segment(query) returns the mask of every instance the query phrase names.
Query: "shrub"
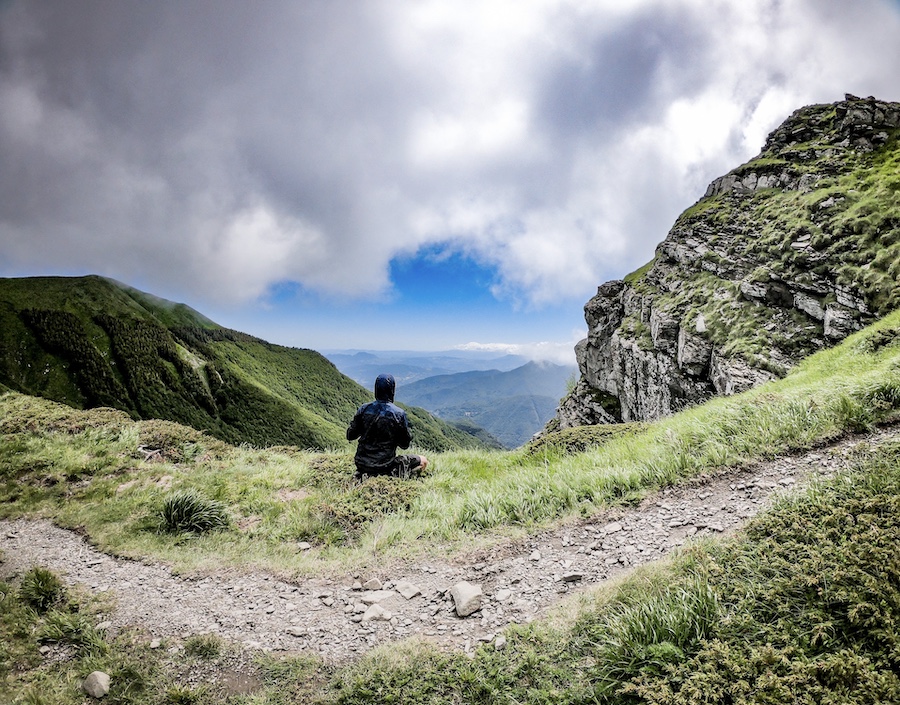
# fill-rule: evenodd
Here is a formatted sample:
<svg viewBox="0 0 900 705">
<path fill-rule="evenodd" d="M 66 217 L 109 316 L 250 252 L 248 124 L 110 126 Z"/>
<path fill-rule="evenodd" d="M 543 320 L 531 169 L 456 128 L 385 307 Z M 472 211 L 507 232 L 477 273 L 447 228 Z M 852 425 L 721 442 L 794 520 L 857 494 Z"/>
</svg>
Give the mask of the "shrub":
<svg viewBox="0 0 900 705">
<path fill-rule="evenodd" d="M 230 520 L 227 509 L 223 503 L 205 498 L 194 490 L 185 490 L 171 495 L 164 503 L 160 513 L 163 530 L 174 533 L 189 532 L 198 534 L 227 528 L 230 524 Z"/>
<path fill-rule="evenodd" d="M 185 653 L 190 656 L 195 656 L 204 659 L 210 659 L 221 654 L 223 644 L 221 638 L 213 634 L 202 634 L 190 637 L 186 640 L 184 645 Z"/>
<path fill-rule="evenodd" d="M 41 641 L 73 645 L 82 650 L 98 653 L 105 653 L 107 646 L 100 631 L 95 628 L 90 617 L 82 613 L 51 610 L 46 615 L 44 624 L 39 633 L 39 637 Z"/>
<path fill-rule="evenodd" d="M 65 586 L 56 574 L 49 570 L 39 567 L 34 567 L 23 576 L 19 591 L 19 597 L 26 604 L 40 613 L 46 612 L 51 606 L 61 603 L 65 600 Z"/>
</svg>

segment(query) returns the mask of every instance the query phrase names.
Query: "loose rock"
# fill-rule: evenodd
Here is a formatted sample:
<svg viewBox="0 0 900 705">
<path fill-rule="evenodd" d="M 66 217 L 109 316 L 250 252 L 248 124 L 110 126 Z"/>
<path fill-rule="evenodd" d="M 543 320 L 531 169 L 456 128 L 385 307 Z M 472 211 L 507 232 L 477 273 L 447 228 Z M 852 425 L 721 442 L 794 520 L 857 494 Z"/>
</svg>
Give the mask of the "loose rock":
<svg viewBox="0 0 900 705">
<path fill-rule="evenodd" d="M 109 693 L 110 687 L 110 676 L 104 672 L 98 671 L 93 671 L 82 683 L 82 690 L 91 697 L 98 699 L 105 697 Z"/>
<path fill-rule="evenodd" d="M 422 594 L 421 589 L 416 585 L 407 581 L 399 581 L 396 586 L 396 590 L 407 600 Z"/>
<path fill-rule="evenodd" d="M 366 592 L 359 598 L 362 602 L 369 605 L 381 602 L 395 594 L 393 590 L 376 590 L 374 591 Z"/>
<path fill-rule="evenodd" d="M 482 591 L 481 586 L 462 581 L 451 588 L 451 596 L 454 602 L 457 615 L 460 617 L 465 617 L 481 609 Z"/>
<path fill-rule="evenodd" d="M 393 618 L 393 614 L 376 603 L 371 605 L 362 616 L 362 622 L 377 621 L 389 621 Z"/>
</svg>

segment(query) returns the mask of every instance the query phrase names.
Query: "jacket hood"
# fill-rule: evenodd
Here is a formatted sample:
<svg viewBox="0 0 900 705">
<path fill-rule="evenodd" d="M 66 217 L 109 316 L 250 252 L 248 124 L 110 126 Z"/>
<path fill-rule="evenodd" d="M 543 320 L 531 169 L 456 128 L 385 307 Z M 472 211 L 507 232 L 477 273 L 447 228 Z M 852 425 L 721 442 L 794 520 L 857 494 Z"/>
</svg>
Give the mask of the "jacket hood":
<svg viewBox="0 0 900 705">
<path fill-rule="evenodd" d="M 388 374 L 381 374 L 376 379 L 374 389 L 376 400 L 383 401 L 393 402 L 395 390 L 395 381 L 392 375 Z"/>
</svg>

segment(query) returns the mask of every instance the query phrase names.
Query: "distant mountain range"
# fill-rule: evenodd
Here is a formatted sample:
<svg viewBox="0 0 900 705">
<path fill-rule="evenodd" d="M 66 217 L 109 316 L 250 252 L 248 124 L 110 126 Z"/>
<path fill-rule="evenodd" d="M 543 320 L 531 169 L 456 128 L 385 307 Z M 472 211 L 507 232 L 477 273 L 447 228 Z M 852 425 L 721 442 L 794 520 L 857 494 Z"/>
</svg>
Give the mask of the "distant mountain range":
<svg viewBox="0 0 900 705">
<path fill-rule="evenodd" d="M 259 446 L 286 445 L 320 449 L 346 446 L 345 430 L 357 407 L 371 399 L 371 392 L 337 370 L 333 364 L 316 351 L 283 347 L 219 325 L 185 305 L 167 301 L 104 277 L 66 277 L 0 278 L 0 387 L 54 400 L 79 408 L 106 406 L 122 409 L 136 419 L 165 419 L 189 425 L 232 443 L 248 443 Z M 423 409 L 407 408 L 416 445 L 436 450 L 464 447 L 484 447 L 483 431 L 465 424 L 465 431 L 437 419 Z"/>
<path fill-rule="evenodd" d="M 575 366 L 563 366 L 546 363 L 529 362 L 509 371 L 494 370 L 476 371 L 434 376 L 398 386 L 397 397 L 407 403 L 423 407 L 445 420 L 466 420 L 482 427 L 509 449 L 526 442 L 552 418 L 570 380 L 574 380 Z"/>
<path fill-rule="evenodd" d="M 528 363 L 528 358 L 517 355 L 457 350 L 430 352 L 408 351 L 371 351 L 341 350 L 337 351 L 323 351 L 324 355 L 343 373 L 367 388 L 371 388 L 376 377 L 382 373 L 392 374 L 398 385 L 408 384 L 425 378 L 477 370 L 490 370 L 509 371 Z"/>
</svg>

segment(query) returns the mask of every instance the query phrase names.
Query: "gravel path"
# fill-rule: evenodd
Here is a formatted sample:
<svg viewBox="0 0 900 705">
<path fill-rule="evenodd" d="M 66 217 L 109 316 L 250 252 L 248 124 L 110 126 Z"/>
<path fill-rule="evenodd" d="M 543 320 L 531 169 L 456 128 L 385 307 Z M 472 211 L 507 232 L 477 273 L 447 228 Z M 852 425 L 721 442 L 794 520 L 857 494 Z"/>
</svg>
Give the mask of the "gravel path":
<svg viewBox="0 0 900 705">
<path fill-rule="evenodd" d="M 861 442 L 877 444 L 900 436 L 899 426 L 799 455 L 780 458 L 748 470 L 701 478 L 687 485 L 665 490 L 632 508 L 611 511 L 594 518 L 471 555 L 456 556 L 446 561 L 385 566 L 379 573 L 335 579 L 312 578 L 292 584 L 265 574 L 232 575 L 227 572 L 198 578 L 176 576 L 163 566 L 115 558 L 94 550 L 81 536 L 44 521 L 22 520 L 0 522 L 1 575 L 11 575 L 40 564 L 97 593 L 113 594 L 113 611 L 104 617 L 113 631 L 126 626 L 141 626 L 150 640 L 214 633 L 253 649 L 315 652 L 332 664 L 351 660 L 373 647 L 415 635 L 427 637 L 446 648 L 470 651 L 479 644 L 503 639 L 501 632 L 507 625 L 533 620 L 561 599 L 661 557 L 692 538 L 732 531 L 767 505 L 776 493 L 792 489 L 816 475 L 826 475 L 846 466 L 852 449 Z M 449 589 L 462 580 L 482 587 L 482 608 L 466 618 L 457 617 Z"/>
</svg>

